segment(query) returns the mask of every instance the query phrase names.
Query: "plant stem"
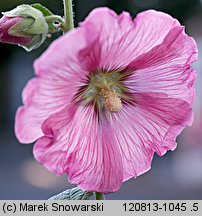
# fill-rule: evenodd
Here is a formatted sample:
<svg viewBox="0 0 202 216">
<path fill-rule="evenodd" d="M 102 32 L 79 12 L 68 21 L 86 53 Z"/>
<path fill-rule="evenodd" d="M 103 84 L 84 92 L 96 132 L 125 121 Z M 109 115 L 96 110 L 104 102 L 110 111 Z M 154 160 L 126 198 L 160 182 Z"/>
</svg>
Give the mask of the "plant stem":
<svg viewBox="0 0 202 216">
<path fill-rule="evenodd" d="M 66 32 L 74 28 L 73 13 L 73 9 L 72 0 L 63 0 L 64 8 L 65 24 L 65 32 Z"/>
<path fill-rule="evenodd" d="M 53 33 L 58 31 L 59 29 L 63 29 L 61 30 L 65 31 L 65 24 L 63 18 L 59 16 L 55 15 L 50 15 L 52 16 L 46 16 L 45 19 L 49 27 L 49 33 Z M 54 24 L 54 22 L 58 22 L 58 26 L 57 24 Z"/>
<path fill-rule="evenodd" d="M 96 200 L 105 200 L 105 197 L 103 193 L 96 192 Z"/>
</svg>

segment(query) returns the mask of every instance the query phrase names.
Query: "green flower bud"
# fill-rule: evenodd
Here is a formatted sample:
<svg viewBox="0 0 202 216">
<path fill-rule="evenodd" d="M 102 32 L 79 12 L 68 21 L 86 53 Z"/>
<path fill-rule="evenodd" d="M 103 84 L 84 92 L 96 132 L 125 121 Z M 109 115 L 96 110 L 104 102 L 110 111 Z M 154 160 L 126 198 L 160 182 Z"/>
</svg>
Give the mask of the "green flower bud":
<svg viewBox="0 0 202 216">
<path fill-rule="evenodd" d="M 56 16 L 51 13 L 48 9 L 43 6 L 39 4 L 35 4 L 31 5 L 21 5 L 14 9 L 10 11 L 2 13 L 7 17 L 12 18 L 17 17 L 21 17 L 22 19 L 8 30 L 8 34 L 12 36 L 24 38 L 22 37 L 31 37 L 32 39 L 28 43 L 24 44 L 18 44 L 28 51 L 30 51 L 39 47 L 45 40 L 48 35 L 53 33 L 57 31 L 62 28 L 63 23 L 63 19 L 59 16 Z"/>
</svg>

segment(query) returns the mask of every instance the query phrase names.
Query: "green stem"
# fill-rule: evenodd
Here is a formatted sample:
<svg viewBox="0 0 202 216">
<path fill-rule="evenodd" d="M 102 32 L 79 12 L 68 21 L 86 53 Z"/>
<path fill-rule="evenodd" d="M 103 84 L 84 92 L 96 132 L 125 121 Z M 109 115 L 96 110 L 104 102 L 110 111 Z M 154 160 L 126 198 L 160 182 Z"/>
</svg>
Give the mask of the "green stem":
<svg viewBox="0 0 202 216">
<path fill-rule="evenodd" d="M 105 200 L 105 197 L 103 193 L 96 192 L 96 200 Z"/>
<path fill-rule="evenodd" d="M 58 31 L 59 29 L 63 29 L 61 30 L 65 31 L 65 24 L 63 18 L 59 16 L 55 15 L 50 15 L 52 16 L 46 16 L 45 19 L 49 27 L 49 33 L 53 33 Z M 58 29 L 55 24 L 54 26 L 54 22 L 58 22 L 59 23 L 58 25 Z"/>
<path fill-rule="evenodd" d="M 73 13 L 73 9 L 72 0 L 63 0 L 64 5 L 64 9 L 65 23 L 65 32 L 66 32 L 74 28 Z"/>
</svg>

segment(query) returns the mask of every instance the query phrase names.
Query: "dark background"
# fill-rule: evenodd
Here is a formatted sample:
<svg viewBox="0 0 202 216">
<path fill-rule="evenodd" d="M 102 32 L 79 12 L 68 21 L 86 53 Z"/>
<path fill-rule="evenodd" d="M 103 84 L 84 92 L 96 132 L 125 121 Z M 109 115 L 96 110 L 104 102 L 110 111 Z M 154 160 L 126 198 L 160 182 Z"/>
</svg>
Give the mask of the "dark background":
<svg viewBox="0 0 202 216">
<path fill-rule="evenodd" d="M 202 48 L 202 2 L 198 0 L 107 0 L 74 0 L 75 24 L 84 19 L 93 8 L 103 6 L 107 6 L 119 13 L 124 10 L 130 12 L 133 17 L 139 12 L 151 8 L 163 11 L 168 13 L 179 20 L 186 28 L 187 33 L 195 39 L 198 45 L 199 53 L 199 61 L 193 66 L 197 69 L 198 75 L 196 85 L 196 98 L 194 106 L 195 118 L 193 126 L 185 129 L 182 134 L 178 137 L 178 148 L 173 152 L 169 152 L 163 157 L 159 157 L 155 155 L 152 165 L 152 169 L 143 175 L 125 182 L 117 193 L 107 195 L 107 199 L 202 199 L 202 111 L 201 90 L 202 78 L 201 73 L 202 59 L 200 55 Z M 53 37 L 45 42 L 39 49 L 29 53 L 16 46 L 4 44 L 0 43 L 0 199 L 47 199 L 54 194 L 73 186 L 68 183 L 66 176 L 56 177 L 35 161 L 32 154 L 32 149 L 33 145 L 23 145 L 19 144 L 15 137 L 14 130 L 14 118 L 17 107 L 22 104 L 21 97 L 22 90 L 29 79 L 34 76 L 32 65 L 33 60 L 39 56 L 48 46 L 54 38 Z M 45 5 L 56 14 L 63 15 L 63 9 L 62 0 L 40 0 L 36 1 L 16 0 L 1 0 L 0 5 L 0 12 L 9 10 L 20 4 L 26 3 L 27 4 L 39 2 Z"/>
</svg>

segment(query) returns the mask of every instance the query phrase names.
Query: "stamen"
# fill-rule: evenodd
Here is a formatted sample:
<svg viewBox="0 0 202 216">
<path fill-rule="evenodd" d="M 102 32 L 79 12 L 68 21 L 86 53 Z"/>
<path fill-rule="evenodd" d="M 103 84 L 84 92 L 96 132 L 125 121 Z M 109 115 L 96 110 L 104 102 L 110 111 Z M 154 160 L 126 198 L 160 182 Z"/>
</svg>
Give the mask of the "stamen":
<svg viewBox="0 0 202 216">
<path fill-rule="evenodd" d="M 102 97 L 103 95 L 104 101 L 104 105 L 105 109 L 106 109 L 111 112 L 119 112 L 121 110 L 122 106 L 121 99 L 117 94 L 115 91 L 112 91 L 108 89 L 102 89 L 101 92 Z"/>
</svg>

